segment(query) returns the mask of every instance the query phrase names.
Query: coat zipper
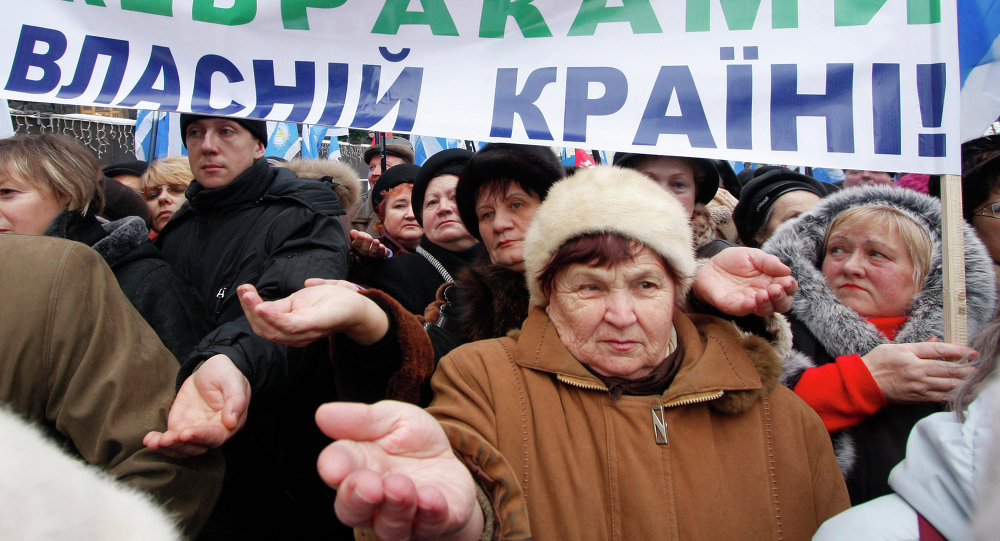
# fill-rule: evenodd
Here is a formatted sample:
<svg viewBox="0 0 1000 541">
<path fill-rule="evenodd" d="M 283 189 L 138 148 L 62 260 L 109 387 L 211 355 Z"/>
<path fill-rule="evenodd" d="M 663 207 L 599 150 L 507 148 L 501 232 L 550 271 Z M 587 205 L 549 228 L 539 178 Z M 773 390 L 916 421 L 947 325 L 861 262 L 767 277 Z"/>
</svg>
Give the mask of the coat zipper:
<svg viewBox="0 0 1000 541">
<path fill-rule="evenodd" d="M 710 391 L 683 396 L 664 403 L 664 407 L 675 407 L 691 405 L 706 402 L 720 398 L 725 394 L 723 390 L 717 391 Z M 569 385 L 588 390 L 603 391 L 608 391 L 608 388 L 602 384 L 559 374 L 556 376 L 559 381 Z"/>
<path fill-rule="evenodd" d="M 218 319 L 226 293 L 228 289 L 227 287 L 221 287 L 216 296 L 217 299 L 214 312 L 214 318 Z"/>
<path fill-rule="evenodd" d="M 557 379 L 562 382 L 582 389 L 600 391 L 608 391 L 608 388 L 603 384 L 580 379 L 574 377 L 561 374 L 557 374 Z"/>
</svg>

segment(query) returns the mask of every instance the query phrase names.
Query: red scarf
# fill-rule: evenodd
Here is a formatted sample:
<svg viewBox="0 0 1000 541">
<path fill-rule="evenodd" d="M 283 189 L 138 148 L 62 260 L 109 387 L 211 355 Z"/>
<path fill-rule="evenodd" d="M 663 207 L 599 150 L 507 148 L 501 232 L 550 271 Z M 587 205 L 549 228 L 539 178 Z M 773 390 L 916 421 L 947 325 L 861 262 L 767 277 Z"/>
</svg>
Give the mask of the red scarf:
<svg viewBox="0 0 1000 541">
<path fill-rule="evenodd" d="M 888 340 L 895 341 L 896 335 L 909 318 L 909 314 L 904 316 L 884 317 L 878 317 L 868 318 L 868 321 L 874 325 Z"/>
</svg>

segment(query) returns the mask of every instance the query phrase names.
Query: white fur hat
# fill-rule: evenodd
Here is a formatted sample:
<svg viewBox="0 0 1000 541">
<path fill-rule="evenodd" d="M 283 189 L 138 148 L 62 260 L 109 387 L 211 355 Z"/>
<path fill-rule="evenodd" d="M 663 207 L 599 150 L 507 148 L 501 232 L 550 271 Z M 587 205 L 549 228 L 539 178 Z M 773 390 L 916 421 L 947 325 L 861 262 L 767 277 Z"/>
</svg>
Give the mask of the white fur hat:
<svg viewBox="0 0 1000 541">
<path fill-rule="evenodd" d="M 644 175 L 635 171 L 611 166 L 600 166 L 579 170 L 569 177 L 554 184 L 533 219 L 525 238 L 525 264 L 527 280 L 532 302 L 540 307 L 549 304 L 538 281 L 538 276 L 560 247 L 568 241 L 588 233 L 617 233 L 640 242 L 663 257 L 681 282 L 675 285 L 678 298 L 686 297 L 695 271 L 695 261 L 688 215 L 675 197 Z"/>
</svg>

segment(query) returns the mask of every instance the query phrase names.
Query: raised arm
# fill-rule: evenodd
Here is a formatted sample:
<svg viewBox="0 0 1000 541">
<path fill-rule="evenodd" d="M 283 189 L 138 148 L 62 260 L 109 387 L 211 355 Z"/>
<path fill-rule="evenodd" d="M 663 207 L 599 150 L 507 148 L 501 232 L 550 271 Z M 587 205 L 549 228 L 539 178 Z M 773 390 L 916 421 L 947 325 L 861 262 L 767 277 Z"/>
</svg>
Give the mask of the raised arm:
<svg viewBox="0 0 1000 541">
<path fill-rule="evenodd" d="M 696 297 L 727 314 L 740 317 L 752 314 L 763 317 L 788 311 L 791 307 L 791 298 L 798 286 L 789 269 L 777 257 L 754 248 L 732 247 L 725 249 L 706 262 L 696 273 L 693 290 Z"/>
<path fill-rule="evenodd" d="M 255 333 L 269 340 L 294 347 L 302 347 L 324 336 L 341 333 L 359 344 L 368 345 L 377 342 L 389 331 L 388 317 L 378 305 L 358 292 L 358 288 L 349 282 L 337 281 L 306 281 L 307 287 L 287 297 L 267 302 L 262 299 L 253 285 L 245 284 L 238 288 L 239 299 L 245 314 Z"/>
<path fill-rule="evenodd" d="M 323 451 L 318 460 L 319 475 L 326 483 L 338 491 L 335 508 L 338 518 L 347 525 L 357 528 L 373 528 L 378 538 L 422 538 L 474 540 L 481 536 L 484 523 L 483 513 L 477 502 L 475 484 L 469 471 L 455 456 L 443 430 L 436 420 L 422 409 L 402 402 L 385 401 L 370 405 L 347 403 L 331 403 L 320 407 L 316 415 L 317 424 L 325 434 L 337 440 Z"/>
<path fill-rule="evenodd" d="M 208 359 L 189 377 L 183 382 L 173 402 L 167 420 L 167 428 L 163 431 L 150 431 L 143 439 L 143 444 L 168 456 L 180 458 L 200 455 L 211 449 L 219 447 L 240 429 L 245 423 L 251 395 L 250 384 L 227 356 L 217 355 Z"/>
</svg>

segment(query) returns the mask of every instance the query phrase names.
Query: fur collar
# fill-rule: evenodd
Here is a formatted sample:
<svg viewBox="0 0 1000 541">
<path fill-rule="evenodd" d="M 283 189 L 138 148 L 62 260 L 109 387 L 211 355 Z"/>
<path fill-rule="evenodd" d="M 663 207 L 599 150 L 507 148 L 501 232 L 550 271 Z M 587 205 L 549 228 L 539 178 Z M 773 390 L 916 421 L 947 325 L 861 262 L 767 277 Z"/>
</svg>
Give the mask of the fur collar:
<svg viewBox="0 0 1000 541">
<path fill-rule="evenodd" d="M 117 263 L 125 258 L 136 249 L 149 242 L 148 237 L 149 233 L 142 218 L 131 216 L 116 221 L 102 224 L 107 236 L 93 245 L 94 249 L 99 252 L 108 264 L 113 267 Z"/>
<path fill-rule="evenodd" d="M 885 186 L 844 190 L 826 197 L 809 212 L 782 225 L 762 248 L 777 256 L 790 267 L 799 284 L 799 289 L 793 300 L 792 315 L 805 325 L 829 353 L 834 356 L 868 352 L 876 346 L 887 341 L 873 325 L 864 320 L 855 312 L 842 304 L 827 286 L 818 265 L 821 256 L 823 238 L 830 223 L 842 212 L 852 207 L 866 205 L 885 205 L 899 209 L 924 227 L 930 235 L 933 245 L 931 264 L 921 291 L 915 296 L 910 306 L 910 318 L 897 335 L 896 342 L 900 343 L 924 341 L 933 336 L 943 339 L 943 311 L 942 307 L 943 277 L 941 246 L 941 208 L 938 200 L 911 190 Z M 996 305 L 996 283 L 991 262 L 983 246 L 972 229 L 966 225 L 964 233 L 967 289 L 968 327 L 970 337 L 991 318 Z"/>
<path fill-rule="evenodd" d="M 510 330 L 520 328 L 528 313 L 529 305 L 529 295 L 524 274 L 488 263 L 488 257 L 482 256 L 476 266 L 463 269 L 457 278 L 456 285 L 458 292 L 458 315 L 464 342 L 502 337 Z"/>
<path fill-rule="evenodd" d="M 86 244 L 98 252 L 109 266 L 113 267 L 125 258 L 137 248 L 147 243 L 149 232 L 143 219 L 137 216 L 130 216 L 111 222 L 107 222 L 92 213 L 82 214 L 78 211 L 67 210 L 57 215 L 45 232 L 46 236 L 65 238 Z"/>
<path fill-rule="evenodd" d="M 300 178 L 312 178 L 327 181 L 332 185 L 334 191 L 339 197 L 344 208 L 350 208 L 356 205 L 361 199 L 361 186 L 358 173 L 346 164 L 333 160 L 295 158 L 286 163 L 284 167 L 292 171 Z"/>
</svg>

